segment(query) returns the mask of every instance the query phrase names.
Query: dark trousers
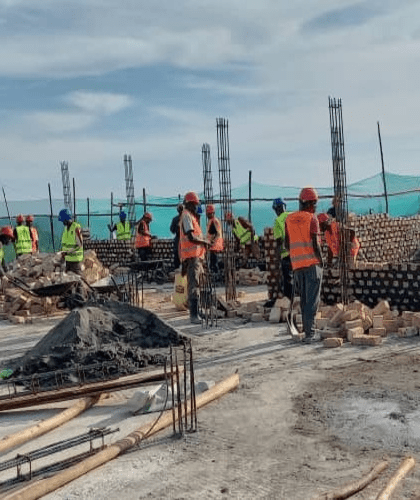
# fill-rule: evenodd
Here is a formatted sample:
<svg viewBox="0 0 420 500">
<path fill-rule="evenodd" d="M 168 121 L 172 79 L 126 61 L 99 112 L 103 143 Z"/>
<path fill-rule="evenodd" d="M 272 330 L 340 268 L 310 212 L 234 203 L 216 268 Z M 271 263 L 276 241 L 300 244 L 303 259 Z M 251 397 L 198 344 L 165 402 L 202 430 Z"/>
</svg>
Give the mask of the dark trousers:
<svg viewBox="0 0 420 500">
<path fill-rule="evenodd" d="M 290 299 L 292 298 L 293 288 L 293 275 L 290 257 L 288 256 L 281 259 L 282 278 L 283 284 L 283 291 L 284 295 Z"/>
<path fill-rule="evenodd" d="M 138 256 L 141 261 L 146 261 L 150 260 L 151 254 L 151 247 L 144 247 L 136 249 L 138 250 Z"/>
<path fill-rule="evenodd" d="M 181 263 L 179 256 L 179 240 L 180 239 L 176 238 L 174 240 L 174 253 L 173 251 L 174 259 L 174 265 L 175 269 L 178 269 Z"/>
<path fill-rule="evenodd" d="M 315 324 L 315 316 L 319 305 L 320 299 L 322 276 L 323 271 L 321 267 L 317 265 L 314 265 L 306 268 L 295 270 L 294 275 L 299 292 L 303 326 L 306 338 L 312 337 L 315 333 L 314 322 Z"/>
<path fill-rule="evenodd" d="M 219 254 L 220 253 L 211 251 L 210 253 L 209 251 L 209 259 L 210 271 L 213 273 L 217 274 L 219 270 L 219 266 L 218 264 L 219 258 L 218 256 Z"/>
</svg>

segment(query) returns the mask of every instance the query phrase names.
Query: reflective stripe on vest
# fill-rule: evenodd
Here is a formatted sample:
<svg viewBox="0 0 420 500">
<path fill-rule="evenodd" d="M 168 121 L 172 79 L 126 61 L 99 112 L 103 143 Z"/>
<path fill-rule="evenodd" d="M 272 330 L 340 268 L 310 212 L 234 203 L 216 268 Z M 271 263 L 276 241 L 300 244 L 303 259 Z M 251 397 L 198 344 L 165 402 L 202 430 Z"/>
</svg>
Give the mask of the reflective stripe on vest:
<svg viewBox="0 0 420 500">
<path fill-rule="evenodd" d="M 201 228 L 198 222 L 194 216 L 184 209 L 181 215 L 180 222 L 180 258 L 182 261 L 186 259 L 193 258 L 204 258 L 205 252 L 205 247 L 190 241 L 184 231 L 183 225 L 183 221 L 185 217 L 190 217 L 193 225 L 193 234 L 195 237 L 202 238 L 202 233 Z"/>
<path fill-rule="evenodd" d="M 209 234 L 209 230 L 211 225 L 214 223 L 217 233 L 221 236 L 216 236 L 215 240 L 213 244 L 210 248 L 209 251 L 219 252 L 223 251 L 224 247 L 224 243 L 222 235 L 222 230 L 220 221 L 215 217 L 211 218 L 213 219 L 210 219 L 207 225 L 207 238 L 210 242 L 211 241 L 212 235 Z"/>
<path fill-rule="evenodd" d="M 325 231 L 325 238 L 327 245 L 334 256 L 338 256 L 339 254 L 340 243 L 339 242 L 339 228 L 337 223 L 338 222 L 332 221 L 329 228 Z"/>
<path fill-rule="evenodd" d="M 32 242 L 29 230 L 27 226 L 20 225 L 22 226 L 16 226 L 17 237 L 17 241 L 15 243 L 15 250 L 17 255 L 27 254 L 32 252 Z"/>
<path fill-rule="evenodd" d="M 62 237 L 62 250 L 67 252 L 76 247 L 77 241 L 76 236 L 76 230 L 81 228 L 80 224 L 73 222 L 69 228 L 65 227 Z M 83 247 L 77 247 L 78 248 L 65 256 L 65 260 L 69 262 L 83 262 Z"/>
<path fill-rule="evenodd" d="M 120 240 L 127 240 L 131 239 L 131 234 L 130 223 L 127 221 L 123 223 L 121 222 L 120 221 L 117 225 L 117 239 Z"/>
<path fill-rule="evenodd" d="M 146 235 L 140 234 L 137 229 L 135 243 L 135 248 L 147 248 L 151 246 L 151 237 L 150 235 Z M 141 224 L 142 226 L 142 230 L 145 231 L 149 232 L 149 225 L 143 220 L 142 219 L 139 223 L 139 229 Z"/>
<path fill-rule="evenodd" d="M 319 259 L 316 257 L 313 245 L 310 231 L 311 221 L 314 216 L 311 212 L 299 211 L 289 215 L 286 220 L 286 228 L 289 239 L 290 257 L 293 270 L 309 267 L 320 263 Z"/>
<path fill-rule="evenodd" d="M 282 258 L 287 257 L 289 254 L 288 250 L 286 250 L 284 245 L 285 235 L 285 223 L 286 219 L 290 212 L 283 212 L 276 218 L 275 223 L 273 230 L 273 235 L 275 240 L 280 239 L 282 240 L 280 250 L 280 254 Z"/>
<path fill-rule="evenodd" d="M 36 228 L 31 226 L 30 229 L 32 236 L 32 252 L 36 252 L 37 250 L 37 243 L 39 238 L 38 237 L 38 233 Z"/>
</svg>

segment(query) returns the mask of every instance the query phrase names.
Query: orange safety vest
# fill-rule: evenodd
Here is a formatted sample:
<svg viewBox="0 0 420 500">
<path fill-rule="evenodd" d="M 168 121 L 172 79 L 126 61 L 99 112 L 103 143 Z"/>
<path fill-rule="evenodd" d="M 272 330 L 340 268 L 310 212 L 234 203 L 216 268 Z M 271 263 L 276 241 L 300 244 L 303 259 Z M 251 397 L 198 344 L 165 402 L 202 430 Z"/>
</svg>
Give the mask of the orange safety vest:
<svg viewBox="0 0 420 500">
<path fill-rule="evenodd" d="M 193 235 L 197 237 L 202 238 L 202 233 L 201 228 L 196 218 L 186 210 L 184 210 L 181 215 L 180 222 L 180 257 L 181 261 L 191 258 L 204 258 L 205 253 L 206 249 L 203 245 L 199 245 L 195 243 L 190 241 L 187 236 L 184 232 L 183 225 L 183 221 L 185 217 L 190 217 L 192 221 L 193 225 Z"/>
<path fill-rule="evenodd" d="M 209 231 L 211 224 L 215 223 L 214 224 L 218 233 L 218 234 L 222 235 L 222 230 L 220 220 L 215 217 L 214 217 L 208 221 L 207 228 L 207 238 L 210 242 L 211 240 L 212 235 L 209 234 Z M 222 252 L 224 249 L 224 244 L 223 237 L 221 236 L 217 236 L 213 244 L 210 248 L 209 250 L 215 252 Z"/>
<path fill-rule="evenodd" d="M 316 256 L 314 251 L 310 229 L 311 221 L 314 216 L 313 214 L 305 211 L 299 211 L 290 214 L 286 220 L 286 228 L 289 239 L 290 257 L 293 270 L 310 267 L 311 266 L 320 264 L 319 260 Z"/>
<path fill-rule="evenodd" d="M 149 235 L 140 234 L 137 229 L 135 243 L 135 248 L 146 248 L 151 247 L 151 236 Z M 143 220 L 142 219 L 139 223 L 139 229 L 141 224 L 142 225 L 143 225 L 142 229 L 147 231 L 148 233 L 149 231 L 149 225 Z M 146 227 L 143 226 L 145 225 Z"/>
<path fill-rule="evenodd" d="M 325 238 L 327 245 L 331 251 L 334 257 L 338 256 L 339 254 L 339 230 L 338 223 L 334 221 L 332 221 L 330 227 L 325 232 Z"/>
<path fill-rule="evenodd" d="M 32 236 L 32 253 L 38 252 L 37 251 L 37 243 L 39 238 L 38 237 L 38 233 L 36 228 L 32 226 L 30 229 Z"/>
<path fill-rule="evenodd" d="M 360 243 L 356 236 L 352 241 L 351 250 L 350 249 L 351 256 L 355 257 L 357 256 L 361 245 L 360 244 Z"/>
</svg>

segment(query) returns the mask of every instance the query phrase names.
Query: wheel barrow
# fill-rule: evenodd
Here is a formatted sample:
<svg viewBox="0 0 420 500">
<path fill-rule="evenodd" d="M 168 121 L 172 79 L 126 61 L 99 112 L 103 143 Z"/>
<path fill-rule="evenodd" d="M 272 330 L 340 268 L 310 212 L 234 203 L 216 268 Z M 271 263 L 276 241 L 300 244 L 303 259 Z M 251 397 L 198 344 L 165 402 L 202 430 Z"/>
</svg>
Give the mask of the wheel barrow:
<svg viewBox="0 0 420 500">
<path fill-rule="evenodd" d="M 25 292 L 33 296 L 40 297 L 45 297 L 60 296 L 65 294 L 70 291 L 72 287 L 78 283 L 78 280 L 73 280 L 65 282 L 39 287 L 34 288 L 30 288 L 24 281 L 18 278 L 14 277 L 8 277 L 10 283 L 19 288 Z"/>
</svg>

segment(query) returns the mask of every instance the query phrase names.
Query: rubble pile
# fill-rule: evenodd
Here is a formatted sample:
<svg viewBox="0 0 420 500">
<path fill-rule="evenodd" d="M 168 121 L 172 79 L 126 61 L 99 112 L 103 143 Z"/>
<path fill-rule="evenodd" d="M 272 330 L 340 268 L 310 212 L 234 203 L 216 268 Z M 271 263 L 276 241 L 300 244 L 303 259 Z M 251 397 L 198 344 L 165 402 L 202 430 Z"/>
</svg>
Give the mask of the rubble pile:
<svg viewBox="0 0 420 500">
<path fill-rule="evenodd" d="M 257 267 L 253 269 L 246 269 L 240 268 L 236 273 L 236 283 L 240 285 L 246 285 L 251 286 L 263 284 L 267 283 L 267 279 L 268 273 L 264 271 L 262 271 Z"/>
<path fill-rule="evenodd" d="M 142 367 L 153 364 L 161 363 L 170 345 L 179 345 L 183 340 L 179 333 L 151 312 L 125 304 L 110 301 L 104 304 L 75 309 L 70 314 L 54 327 L 31 349 L 23 357 L 5 362 L 5 366 L 14 370 L 13 376 L 28 376 L 63 370 L 70 373 L 62 373 L 64 381 L 77 382 L 77 367 L 97 365 L 97 369 L 83 370 L 83 380 L 96 379 L 105 375 L 133 373 Z M 42 385 L 55 384 L 55 374 L 50 377 L 41 376 L 40 381 Z M 112 363 L 112 368 L 103 373 L 101 366 L 103 362 Z"/>
<path fill-rule="evenodd" d="M 24 323 L 32 320 L 35 316 L 49 315 L 65 307 L 65 302 L 58 296 L 42 297 L 36 295 L 36 289 L 76 281 L 80 281 L 80 277 L 73 273 L 65 273 L 65 263 L 60 253 L 40 253 L 35 255 L 29 254 L 24 254 L 11 263 L 8 275 L 11 279 L 3 285 L 3 296 L 1 302 L 2 312 L 6 318 L 15 323 Z M 109 275 L 109 270 L 103 267 L 93 250 L 85 251 L 83 277 L 88 283 L 93 283 L 98 280 Z"/>
</svg>

